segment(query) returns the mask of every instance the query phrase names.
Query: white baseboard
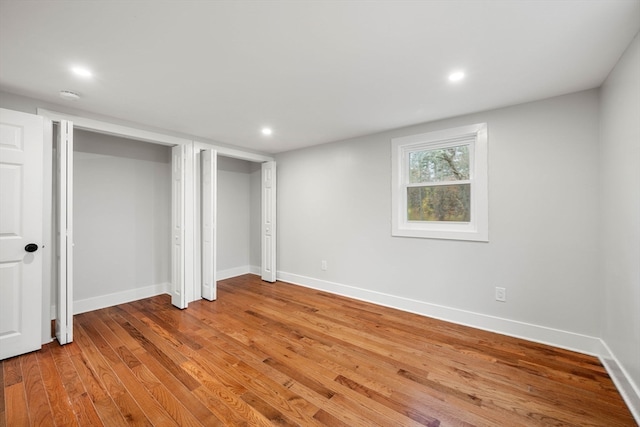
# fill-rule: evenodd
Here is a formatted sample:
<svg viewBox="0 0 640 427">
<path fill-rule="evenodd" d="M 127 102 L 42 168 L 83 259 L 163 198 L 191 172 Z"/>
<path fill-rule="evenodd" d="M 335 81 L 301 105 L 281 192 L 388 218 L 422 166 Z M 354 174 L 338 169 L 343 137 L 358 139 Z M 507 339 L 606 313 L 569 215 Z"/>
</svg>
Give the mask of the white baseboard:
<svg viewBox="0 0 640 427">
<path fill-rule="evenodd" d="M 74 314 L 78 314 L 112 306 L 154 296 L 170 292 L 171 287 L 170 283 L 163 283 L 144 287 L 95 297 L 82 300 L 74 301 Z M 261 274 L 261 267 L 257 266 L 247 265 L 217 272 L 217 280 L 222 280 L 246 274 Z M 50 320 L 56 319 L 57 315 L 57 309 L 56 305 L 50 305 Z"/>
<path fill-rule="evenodd" d="M 640 426 L 640 388 L 631 378 L 623 367 L 610 349 L 606 342 L 602 341 L 605 354 L 600 356 L 601 361 L 617 388 L 638 424 Z"/>
<path fill-rule="evenodd" d="M 598 356 L 603 354 L 604 349 L 599 338 L 589 336 L 537 325 L 454 308 L 369 290 L 337 283 L 279 271 L 278 279 L 284 281 L 353 298 L 434 318 L 480 329 L 550 345 L 591 355 Z"/>
<path fill-rule="evenodd" d="M 170 292 L 170 283 L 162 283 L 133 289 L 81 300 L 73 301 L 74 315 L 86 312 L 108 307 L 133 301 L 158 295 L 165 294 Z M 52 313 L 55 313 L 55 309 Z"/>
<path fill-rule="evenodd" d="M 224 270 L 217 271 L 216 276 L 216 280 L 223 280 L 235 277 L 246 274 L 261 274 L 261 267 L 257 266 L 245 265 L 247 266 L 242 266 Z"/>
</svg>

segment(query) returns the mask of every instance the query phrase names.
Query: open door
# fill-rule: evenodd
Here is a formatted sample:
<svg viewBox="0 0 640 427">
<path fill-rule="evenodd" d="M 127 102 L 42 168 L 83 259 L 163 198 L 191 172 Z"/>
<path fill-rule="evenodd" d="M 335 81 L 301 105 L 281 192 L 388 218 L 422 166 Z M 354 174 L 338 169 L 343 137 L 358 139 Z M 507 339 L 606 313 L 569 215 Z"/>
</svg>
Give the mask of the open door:
<svg viewBox="0 0 640 427">
<path fill-rule="evenodd" d="M 185 289 L 185 191 L 186 176 L 185 172 L 187 156 L 187 145 L 177 145 L 172 148 L 172 219 L 172 235 L 171 250 L 172 272 L 171 295 L 172 304 L 181 309 L 186 308 L 188 304 Z"/>
<path fill-rule="evenodd" d="M 58 283 L 57 310 L 55 326 L 56 338 L 60 344 L 66 344 L 73 341 L 73 122 L 61 120 L 58 127 L 57 148 L 58 159 L 57 163 L 58 221 Z"/>
<path fill-rule="evenodd" d="M 202 192 L 201 198 L 202 202 L 202 238 L 201 236 L 202 247 L 201 251 L 202 257 L 201 263 L 202 279 L 202 297 L 213 302 L 217 297 L 216 270 L 216 213 L 217 169 L 217 155 L 216 150 L 201 150 Z"/>
<path fill-rule="evenodd" d="M 262 210 L 261 221 L 262 225 L 261 229 L 262 265 L 262 280 L 272 282 L 276 282 L 276 165 L 275 161 L 262 162 Z"/>
</svg>

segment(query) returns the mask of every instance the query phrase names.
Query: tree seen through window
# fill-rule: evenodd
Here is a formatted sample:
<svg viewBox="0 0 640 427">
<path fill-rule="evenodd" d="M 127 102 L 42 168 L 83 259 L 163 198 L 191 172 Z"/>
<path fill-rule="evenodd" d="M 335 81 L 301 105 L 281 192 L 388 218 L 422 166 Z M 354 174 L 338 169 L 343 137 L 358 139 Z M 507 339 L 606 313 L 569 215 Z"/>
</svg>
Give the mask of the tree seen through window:
<svg viewBox="0 0 640 427">
<path fill-rule="evenodd" d="M 471 190 L 470 186 L 469 145 L 456 146 L 436 149 L 410 152 L 408 157 L 409 165 L 409 185 L 407 189 L 407 220 L 412 221 L 446 221 L 469 222 L 470 218 Z"/>
</svg>

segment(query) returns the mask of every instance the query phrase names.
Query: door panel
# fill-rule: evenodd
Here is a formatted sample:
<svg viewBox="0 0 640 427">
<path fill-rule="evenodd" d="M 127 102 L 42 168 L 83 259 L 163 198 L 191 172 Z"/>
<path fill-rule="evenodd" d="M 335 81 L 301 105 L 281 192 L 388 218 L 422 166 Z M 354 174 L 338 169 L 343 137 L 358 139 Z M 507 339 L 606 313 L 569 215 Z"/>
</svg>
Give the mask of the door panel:
<svg viewBox="0 0 640 427">
<path fill-rule="evenodd" d="M 43 174 L 43 119 L 35 115 L 0 109 L 0 360 L 41 348 L 42 284 L 42 263 L 43 251 L 40 247 L 34 252 L 26 252 L 26 245 L 32 243 L 41 246 L 43 241 L 42 227 L 43 219 Z"/>
<path fill-rule="evenodd" d="M 272 161 L 262 163 L 262 244 L 262 280 L 272 282 L 276 282 L 276 163 Z"/>
<path fill-rule="evenodd" d="M 217 299 L 216 268 L 216 199 L 217 157 L 216 150 L 202 150 L 201 154 L 202 162 L 202 198 L 201 196 L 202 204 L 202 264 L 202 297 L 211 301 Z"/>
<path fill-rule="evenodd" d="M 73 122 L 61 120 L 58 127 L 57 144 L 57 172 L 58 228 L 58 286 L 56 322 L 55 334 L 59 344 L 66 344 L 73 341 Z"/>
<path fill-rule="evenodd" d="M 187 156 L 186 154 L 186 145 L 179 145 L 172 148 L 172 245 L 171 251 L 172 265 L 172 273 L 171 294 L 172 304 L 177 307 L 183 309 L 187 307 L 187 301 L 185 291 L 185 184 L 185 169 Z"/>
</svg>

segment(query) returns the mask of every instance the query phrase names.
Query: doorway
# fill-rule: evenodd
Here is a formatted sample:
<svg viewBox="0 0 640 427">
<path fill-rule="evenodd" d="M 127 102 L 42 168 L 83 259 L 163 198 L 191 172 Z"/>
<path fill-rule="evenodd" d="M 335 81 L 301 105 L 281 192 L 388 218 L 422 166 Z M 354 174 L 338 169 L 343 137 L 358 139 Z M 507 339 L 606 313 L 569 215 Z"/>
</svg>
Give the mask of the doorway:
<svg viewBox="0 0 640 427">
<path fill-rule="evenodd" d="M 73 341 L 73 315 L 80 313 L 168 292 L 175 283 L 184 287 L 184 276 L 177 281 L 169 273 L 174 267 L 169 224 L 173 216 L 172 166 L 172 148 L 168 145 L 176 139 L 163 140 L 161 135 L 141 134 L 105 123 L 88 121 L 86 126 L 76 125 L 64 116 L 58 120 L 50 119 L 53 162 L 51 177 L 53 196 L 52 240 L 55 251 L 51 265 L 51 286 L 56 338 L 62 345 Z M 180 271 L 184 271 L 184 257 L 180 257 Z M 183 209 L 188 208 L 188 202 L 183 199 L 180 204 Z"/>
<path fill-rule="evenodd" d="M 248 273 L 259 274 L 264 281 L 271 282 L 276 281 L 276 219 L 275 162 L 260 155 L 227 149 L 219 151 L 201 143 L 194 142 L 196 209 L 196 244 L 195 271 L 200 273 L 194 280 L 194 299 L 202 298 L 212 300 L 217 299 L 217 281 Z"/>
</svg>

